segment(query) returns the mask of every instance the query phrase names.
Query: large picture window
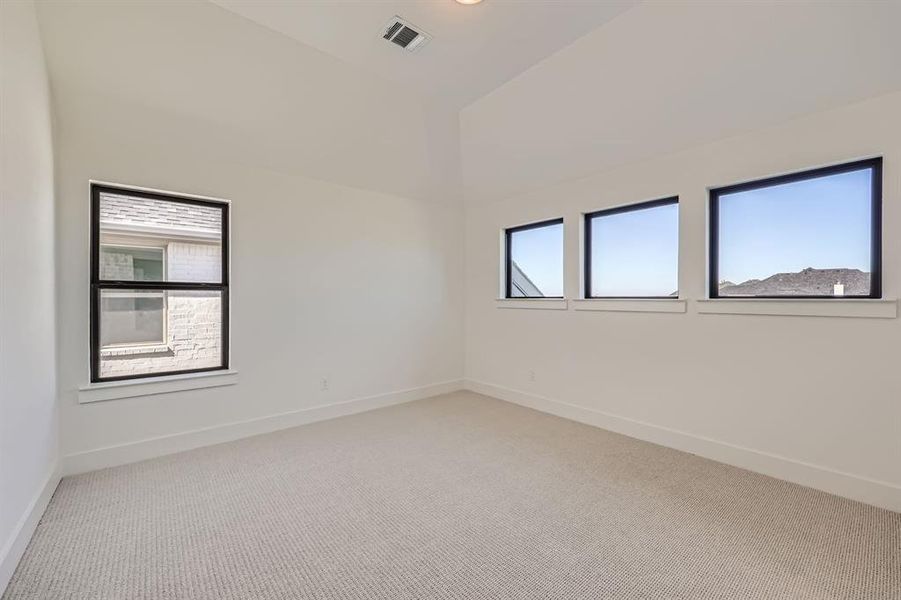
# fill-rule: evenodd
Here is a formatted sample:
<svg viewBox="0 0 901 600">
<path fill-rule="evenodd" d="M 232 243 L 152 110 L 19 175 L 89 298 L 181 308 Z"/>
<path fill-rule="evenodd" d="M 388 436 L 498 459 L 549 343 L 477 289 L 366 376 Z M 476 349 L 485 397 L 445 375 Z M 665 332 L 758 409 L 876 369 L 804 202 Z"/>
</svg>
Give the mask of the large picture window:
<svg viewBox="0 0 901 600">
<path fill-rule="evenodd" d="M 593 212 L 585 215 L 584 274 L 585 298 L 678 298 L 679 235 L 678 197 L 663 199 Z"/>
<path fill-rule="evenodd" d="M 563 218 L 511 228 L 505 230 L 505 298 L 563 298 Z"/>
<path fill-rule="evenodd" d="M 710 298 L 881 298 L 881 158 L 876 158 L 710 190 L 709 293 Z"/>
<path fill-rule="evenodd" d="M 228 203 L 93 184 L 91 188 L 91 381 L 98 382 L 215 370 L 228 368 Z"/>
</svg>

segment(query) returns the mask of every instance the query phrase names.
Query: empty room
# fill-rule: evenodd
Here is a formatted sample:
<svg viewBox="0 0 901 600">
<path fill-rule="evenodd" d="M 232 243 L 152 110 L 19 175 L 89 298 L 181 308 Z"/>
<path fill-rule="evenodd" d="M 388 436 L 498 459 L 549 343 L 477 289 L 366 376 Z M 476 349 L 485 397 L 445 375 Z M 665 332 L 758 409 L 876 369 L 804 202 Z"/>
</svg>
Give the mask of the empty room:
<svg viewBox="0 0 901 600">
<path fill-rule="evenodd" d="M 901 0 L 0 0 L 0 600 L 901 600 Z"/>
</svg>

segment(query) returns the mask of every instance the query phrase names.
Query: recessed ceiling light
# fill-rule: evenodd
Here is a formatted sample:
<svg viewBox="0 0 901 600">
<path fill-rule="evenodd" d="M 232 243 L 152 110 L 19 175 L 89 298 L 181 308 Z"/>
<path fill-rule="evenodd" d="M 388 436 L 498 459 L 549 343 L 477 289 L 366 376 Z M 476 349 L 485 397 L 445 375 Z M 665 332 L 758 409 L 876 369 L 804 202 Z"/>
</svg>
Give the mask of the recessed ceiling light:
<svg viewBox="0 0 901 600">
<path fill-rule="evenodd" d="M 472 5 L 480 3 L 483 0 L 456 0 L 459 4 L 468 5 Z"/>
</svg>

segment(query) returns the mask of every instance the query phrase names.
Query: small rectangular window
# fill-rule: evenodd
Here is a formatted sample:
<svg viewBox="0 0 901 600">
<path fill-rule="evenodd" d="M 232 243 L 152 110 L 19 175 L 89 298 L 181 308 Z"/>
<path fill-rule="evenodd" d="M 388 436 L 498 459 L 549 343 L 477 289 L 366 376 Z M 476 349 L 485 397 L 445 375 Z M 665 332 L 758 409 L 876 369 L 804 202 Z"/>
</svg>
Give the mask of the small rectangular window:
<svg viewBox="0 0 901 600">
<path fill-rule="evenodd" d="M 664 199 L 585 214 L 585 239 L 584 278 L 586 298 L 678 298 L 679 219 L 678 214 L 678 197 Z"/>
<path fill-rule="evenodd" d="M 224 369 L 228 367 L 228 272 L 227 265 L 228 203 L 92 184 L 91 317 L 91 380 L 96 382 Z"/>
<path fill-rule="evenodd" d="M 715 298 L 881 298 L 881 158 L 876 158 L 710 190 L 710 227 L 709 296 Z"/>
<path fill-rule="evenodd" d="M 563 298 L 563 218 L 521 226 L 505 230 L 506 249 L 505 264 L 505 297 L 510 298 Z"/>
<path fill-rule="evenodd" d="M 101 322 L 100 326 L 101 336 L 101 349 L 107 349 L 140 345 L 158 345 L 165 344 L 168 338 L 166 324 L 165 292 L 150 292 L 118 291 L 108 290 L 101 293 Z"/>
<path fill-rule="evenodd" d="M 112 279 L 142 281 L 164 281 L 165 248 L 126 247 L 105 245 L 101 244 L 101 278 L 106 279 Z"/>
</svg>

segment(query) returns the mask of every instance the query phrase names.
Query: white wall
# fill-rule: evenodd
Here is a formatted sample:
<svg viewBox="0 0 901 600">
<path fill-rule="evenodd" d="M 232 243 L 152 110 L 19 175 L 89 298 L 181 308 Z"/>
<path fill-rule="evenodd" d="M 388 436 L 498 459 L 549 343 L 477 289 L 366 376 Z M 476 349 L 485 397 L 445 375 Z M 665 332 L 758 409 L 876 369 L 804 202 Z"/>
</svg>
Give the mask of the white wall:
<svg viewBox="0 0 901 600">
<path fill-rule="evenodd" d="M 53 172 L 50 106 L 46 71 L 34 6 L 31 2 L 0 2 L 0 58 L 0 260 L 0 594 L 4 588 L 37 520 L 56 482 L 58 422 L 56 397 Z"/>
<path fill-rule="evenodd" d="M 706 188 L 875 155 L 884 155 L 884 295 L 895 300 L 901 293 L 901 94 L 896 93 L 766 129 L 493 202 L 466 205 L 466 378 L 495 386 L 478 389 L 739 464 L 901 510 L 901 369 L 901 319 L 703 315 L 690 303 L 687 314 L 617 313 L 542 310 L 498 310 L 499 230 L 506 226 L 564 216 L 566 296 L 579 297 L 579 225 L 581 213 L 610 206 L 680 195 L 680 290 L 684 298 L 705 298 Z M 529 381 L 528 370 L 535 370 L 535 382 Z"/>
<path fill-rule="evenodd" d="M 293 418 L 270 417 L 377 395 L 459 381 L 462 376 L 462 206 L 460 202 L 456 115 L 416 101 L 345 64 L 206 3 L 46 4 L 39 8 L 54 88 L 54 104 L 58 125 L 58 287 L 66 301 L 59 304 L 59 376 L 63 456 L 77 455 L 81 468 L 206 442 L 210 428 L 239 433 L 298 422 Z M 89 218 L 89 178 L 231 200 L 231 366 L 239 371 L 238 385 L 79 405 L 77 390 L 88 382 Z M 151 439 L 137 455 L 127 447 Z M 240 422 L 257 423 L 242 429 L 228 426 Z"/>
</svg>

